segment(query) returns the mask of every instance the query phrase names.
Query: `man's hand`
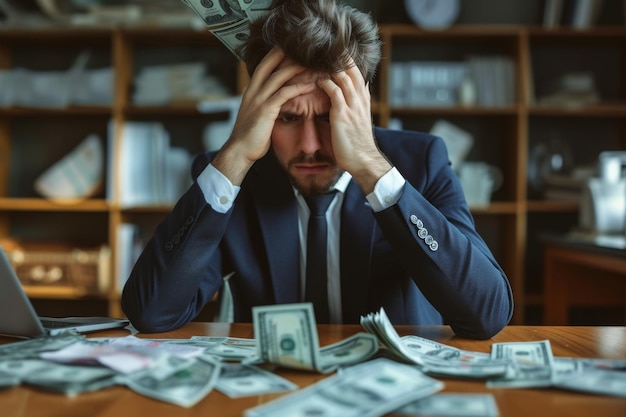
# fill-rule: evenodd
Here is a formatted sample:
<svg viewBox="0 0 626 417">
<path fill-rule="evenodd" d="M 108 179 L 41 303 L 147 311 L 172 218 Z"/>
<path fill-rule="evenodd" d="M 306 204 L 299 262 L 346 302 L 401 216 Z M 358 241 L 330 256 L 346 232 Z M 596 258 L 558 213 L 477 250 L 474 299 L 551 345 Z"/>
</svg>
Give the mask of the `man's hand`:
<svg viewBox="0 0 626 417">
<path fill-rule="evenodd" d="M 295 64 L 284 62 L 284 54 L 281 49 L 274 48 L 264 58 L 258 66 L 244 92 L 238 114 L 231 136 L 211 163 L 235 185 L 240 185 L 254 162 L 264 156 L 269 151 L 271 134 L 282 105 L 293 98 L 311 91 L 315 88 L 315 84 L 295 84 L 286 86 L 285 83 L 299 73 L 303 72 L 305 68 Z"/>
<path fill-rule="evenodd" d="M 331 75 L 331 79 L 319 79 L 318 84 L 331 99 L 330 120 L 333 151 L 337 164 L 352 175 L 355 180 L 366 194 L 372 192 L 377 181 L 393 167 L 391 165 L 377 147 L 373 134 L 371 117 L 371 99 L 368 87 L 356 65 L 352 65 L 348 70 Z"/>
</svg>

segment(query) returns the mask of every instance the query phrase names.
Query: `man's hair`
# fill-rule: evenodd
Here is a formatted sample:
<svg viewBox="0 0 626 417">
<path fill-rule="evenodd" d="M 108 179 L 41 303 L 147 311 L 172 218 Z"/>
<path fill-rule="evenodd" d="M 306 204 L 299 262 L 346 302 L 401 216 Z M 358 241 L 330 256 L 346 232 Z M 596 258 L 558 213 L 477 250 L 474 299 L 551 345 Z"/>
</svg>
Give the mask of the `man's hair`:
<svg viewBox="0 0 626 417">
<path fill-rule="evenodd" d="M 350 57 L 354 62 L 367 82 L 372 82 L 381 56 L 381 42 L 379 38 L 377 24 L 370 15 L 343 4 L 336 4 L 334 0 L 274 0 L 268 14 L 250 23 L 250 37 L 241 47 L 239 51 L 245 62 L 250 77 L 267 52 L 276 46 L 283 50 L 288 58 L 314 72 L 331 74 L 342 71 L 350 67 Z"/>
</svg>

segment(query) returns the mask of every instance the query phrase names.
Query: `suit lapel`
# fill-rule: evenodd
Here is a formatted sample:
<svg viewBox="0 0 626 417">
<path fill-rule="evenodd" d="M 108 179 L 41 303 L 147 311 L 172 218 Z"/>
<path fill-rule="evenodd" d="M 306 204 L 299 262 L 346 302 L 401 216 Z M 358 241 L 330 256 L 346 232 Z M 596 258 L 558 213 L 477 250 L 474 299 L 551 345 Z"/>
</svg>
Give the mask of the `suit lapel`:
<svg viewBox="0 0 626 417">
<path fill-rule="evenodd" d="M 298 231 L 297 204 L 291 185 L 271 153 L 255 164 L 255 170 L 258 175 L 253 187 L 253 194 L 263 241 L 267 256 L 268 265 L 276 303 L 292 303 L 298 301 L 300 292 L 299 263 L 299 240 Z"/>
<path fill-rule="evenodd" d="M 367 304 L 370 272 L 371 252 L 373 234 L 376 224 L 371 208 L 366 202 L 365 196 L 355 182 L 351 181 L 346 191 L 342 211 L 340 239 L 341 261 L 341 286 L 343 319 L 344 323 L 359 323 L 359 312 L 366 312 Z"/>
</svg>

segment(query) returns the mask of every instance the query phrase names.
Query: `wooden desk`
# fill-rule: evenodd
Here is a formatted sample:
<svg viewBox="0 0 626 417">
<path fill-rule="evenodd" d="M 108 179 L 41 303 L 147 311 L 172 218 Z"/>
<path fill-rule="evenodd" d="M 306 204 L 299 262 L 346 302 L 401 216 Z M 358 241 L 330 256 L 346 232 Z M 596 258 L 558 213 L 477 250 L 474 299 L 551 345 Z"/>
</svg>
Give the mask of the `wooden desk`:
<svg viewBox="0 0 626 417">
<path fill-rule="evenodd" d="M 39 392 L 27 387 L 16 387 L 0 392 L 0 406 L 3 417 L 44 417 L 48 416 L 71 417 L 122 417 L 139 415 L 152 417 L 171 416 L 214 416 L 227 417 L 242 416 L 244 410 L 278 397 L 285 394 L 276 394 L 236 399 L 231 399 L 215 390 L 192 408 L 188 409 L 146 398 L 123 387 L 115 387 L 92 393 L 82 394 L 74 398 L 67 398 L 61 395 Z M 466 350 L 490 352 L 492 342 L 531 341 L 549 339 L 555 356 L 584 357 L 615 359 L 626 359 L 626 327 L 571 327 L 509 326 L 491 340 L 483 341 L 468 340 L 455 337 L 448 327 L 397 326 L 400 335 L 414 334 Z M 624 417 L 626 413 L 626 399 L 551 389 L 488 389 L 484 381 L 468 381 L 448 379 L 441 379 L 445 384 L 444 392 L 469 392 L 494 394 L 501 417 L 527 416 L 581 416 Z M 247 338 L 253 338 L 252 324 L 191 323 L 180 330 L 156 335 L 138 335 L 142 337 L 175 338 L 187 338 L 193 335 L 227 336 Z M 357 325 L 318 325 L 321 346 L 340 340 L 364 329 Z M 278 373 L 302 387 L 324 378 L 323 375 L 281 369 Z M 128 331 L 97 332 L 96 336 L 125 336 Z M 0 338 L 0 343 L 11 340 Z"/>
<path fill-rule="evenodd" d="M 622 250 L 597 248 L 590 245 L 573 244 L 565 242 L 552 241 L 547 243 L 544 254 L 544 325 L 563 325 L 572 324 L 569 319 L 570 307 L 626 307 L 626 251 Z M 626 310 L 625 315 L 623 324 L 626 324 Z"/>
</svg>

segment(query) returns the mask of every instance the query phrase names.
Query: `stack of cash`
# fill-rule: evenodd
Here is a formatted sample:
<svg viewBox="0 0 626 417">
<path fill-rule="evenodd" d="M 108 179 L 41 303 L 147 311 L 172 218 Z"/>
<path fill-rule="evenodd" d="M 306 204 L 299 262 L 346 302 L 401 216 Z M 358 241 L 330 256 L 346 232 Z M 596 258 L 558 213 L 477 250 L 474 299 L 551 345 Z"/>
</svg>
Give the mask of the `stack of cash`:
<svg viewBox="0 0 626 417">
<path fill-rule="evenodd" d="M 249 22 L 253 21 L 267 12 L 271 4 L 271 0 L 228 0 L 228 7 L 224 6 L 221 1 L 189 0 L 181 0 L 198 15 L 209 29 L 210 32 L 217 38 L 234 54 L 239 58 L 238 48 L 249 35 Z"/>
<path fill-rule="evenodd" d="M 551 387 L 626 398 L 626 373 L 622 372 L 626 367 L 626 360 L 613 360 L 553 357 L 549 340 L 525 342 L 494 343 L 490 354 L 462 350 L 427 339 L 412 335 L 400 337 L 382 308 L 377 312 L 361 317 L 361 323 L 366 330 L 375 335 L 392 356 L 404 361 L 414 363 L 426 374 L 440 377 L 486 379 L 488 388 L 540 388 Z"/>
<path fill-rule="evenodd" d="M 382 307 L 378 313 L 374 313 L 361 317 L 361 324 L 369 332 L 378 336 L 381 343 L 395 356 L 404 361 L 412 362 L 419 366 L 422 371 L 430 375 L 465 378 L 480 379 L 505 376 L 515 364 L 510 360 L 493 359 L 488 354 L 465 351 L 430 340 L 416 336 L 410 336 L 400 337 Z"/>
</svg>

